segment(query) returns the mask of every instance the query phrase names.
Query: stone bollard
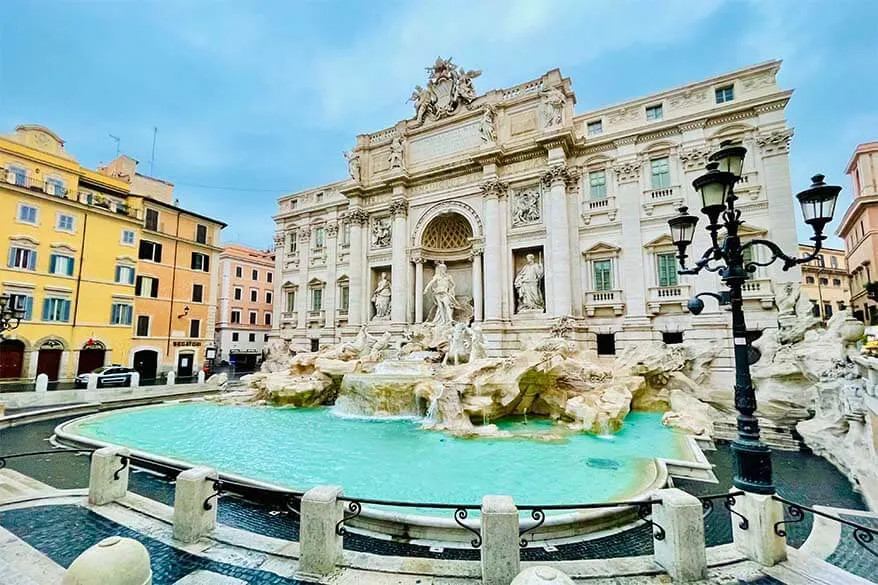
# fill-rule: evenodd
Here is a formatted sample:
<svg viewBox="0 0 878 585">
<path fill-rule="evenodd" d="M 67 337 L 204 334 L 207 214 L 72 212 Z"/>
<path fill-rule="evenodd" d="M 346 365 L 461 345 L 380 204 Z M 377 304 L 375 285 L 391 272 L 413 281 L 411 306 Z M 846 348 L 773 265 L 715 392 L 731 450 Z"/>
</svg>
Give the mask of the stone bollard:
<svg viewBox="0 0 878 585">
<path fill-rule="evenodd" d="M 143 544 L 130 538 L 111 536 L 87 549 L 73 561 L 62 577 L 61 585 L 152 585 L 152 576 L 149 553 Z"/>
<path fill-rule="evenodd" d="M 750 559 L 764 566 L 772 566 L 787 559 L 786 544 L 786 539 L 777 535 L 774 531 L 775 524 L 784 520 L 782 503 L 773 499 L 772 495 L 747 493 L 735 496 L 735 503 L 731 509 L 746 518 L 747 524 L 746 530 L 741 527 L 741 519 L 732 514 L 733 541 L 737 550 L 745 555 Z"/>
<path fill-rule="evenodd" d="M 508 585 L 518 574 L 520 570 L 519 518 L 512 496 L 483 496 L 481 511 L 481 564 L 483 585 Z"/>
<path fill-rule="evenodd" d="M 140 384 L 140 373 L 135 371 L 130 374 L 130 383 L 129 387 L 132 389 L 138 388 Z"/>
<path fill-rule="evenodd" d="M 344 493 L 340 486 L 317 486 L 307 491 L 301 501 L 300 540 L 300 560 L 298 578 L 317 580 L 335 571 L 342 559 L 343 547 L 343 537 L 336 532 L 336 527 L 344 516 L 344 505 L 337 499 Z"/>
<path fill-rule="evenodd" d="M 95 505 L 104 505 L 122 498 L 126 495 L 127 491 L 129 475 L 129 457 L 130 453 L 127 448 L 108 446 L 94 452 L 91 459 L 89 483 L 89 503 Z"/>
<path fill-rule="evenodd" d="M 166 374 L 166 385 L 172 386 L 175 385 L 175 375 L 174 371 L 168 371 Z"/>
<path fill-rule="evenodd" d="M 194 542 L 214 529 L 216 525 L 218 497 L 211 498 L 215 493 L 213 482 L 218 478 L 217 472 L 212 468 L 204 467 L 197 467 L 181 472 L 176 479 L 173 519 L 173 538 L 186 543 Z M 205 509 L 206 500 L 210 509 Z"/>
<path fill-rule="evenodd" d="M 661 499 L 661 504 L 652 505 L 652 521 L 664 530 L 664 539 L 654 539 L 654 556 L 656 563 L 663 567 L 674 581 L 683 582 L 699 581 L 706 578 L 707 569 L 705 536 L 703 510 L 699 499 L 681 490 L 673 488 L 654 491 L 655 499 Z"/>
<path fill-rule="evenodd" d="M 87 374 L 87 383 L 86 390 L 96 390 L 98 386 L 98 374 Z"/>
<path fill-rule="evenodd" d="M 205 373 L 203 370 L 199 370 L 197 374 L 197 383 L 202 386 L 205 382 Z"/>
<path fill-rule="evenodd" d="M 35 392 L 46 392 L 48 389 L 48 384 L 49 380 L 47 374 L 42 373 L 37 375 L 35 383 Z"/>
<path fill-rule="evenodd" d="M 574 581 L 563 572 L 548 566 L 539 565 L 527 568 L 517 575 L 510 585 L 574 585 Z"/>
</svg>

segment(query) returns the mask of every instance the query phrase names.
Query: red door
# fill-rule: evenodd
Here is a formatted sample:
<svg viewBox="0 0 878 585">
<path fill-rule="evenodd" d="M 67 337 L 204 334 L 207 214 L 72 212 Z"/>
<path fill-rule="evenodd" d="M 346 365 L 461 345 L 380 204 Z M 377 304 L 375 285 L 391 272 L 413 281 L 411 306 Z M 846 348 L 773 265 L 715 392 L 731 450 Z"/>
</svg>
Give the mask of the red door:
<svg viewBox="0 0 878 585">
<path fill-rule="evenodd" d="M 48 377 L 49 381 L 57 381 L 59 375 L 62 350 L 58 349 L 40 349 L 38 353 L 37 370 L 36 375 L 45 373 Z"/>
<path fill-rule="evenodd" d="M 5 378 L 21 378 L 24 358 L 24 345 L 21 341 L 13 340 L 5 340 L 0 343 L 0 379 Z"/>
<path fill-rule="evenodd" d="M 78 374 L 88 373 L 104 365 L 105 355 L 105 349 L 85 349 L 80 351 L 77 373 Z"/>
</svg>

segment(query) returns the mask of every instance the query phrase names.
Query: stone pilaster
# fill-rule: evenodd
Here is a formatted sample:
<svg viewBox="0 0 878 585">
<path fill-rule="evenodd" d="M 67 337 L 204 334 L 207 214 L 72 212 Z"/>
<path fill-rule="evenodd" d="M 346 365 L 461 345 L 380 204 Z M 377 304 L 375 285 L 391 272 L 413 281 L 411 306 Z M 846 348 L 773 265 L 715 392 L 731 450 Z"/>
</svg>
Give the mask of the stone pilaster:
<svg viewBox="0 0 878 585">
<path fill-rule="evenodd" d="M 393 219 L 393 224 L 391 233 L 392 249 L 391 312 L 391 320 L 395 323 L 404 323 L 406 319 L 406 288 L 406 283 L 408 268 L 408 264 L 406 248 L 406 238 L 408 203 L 403 199 L 396 199 L 391 202 L 390 209 Z"/>
<path fill-rule="evenodd" d="M 351 225 L 350 241 L 349 280 L 349 296 L 348 323 L 352 326 L 360 326 L 363 322 L 363 267 L 364 257 L 363 240 L 364 236 L 363 227 L 368 220 L 368 215 L 362 208 L 354 208 L 347 214 Z"/>
<path fill-rule="evenodd" d="M 473 297 L 474 319 L 477 323 L 483 321 L 483 295 L 482 272 L 482 250 L 481 246 L 474 246 L 471 254 L 472 270 L 472 283 Z"/>
<path fill-rule="evenodd" d="M 337 221 L 330 221 L 325 225 L 326 235 L 326 254 L 327 278 L 326 287 L 324 291 L 323 306 L 325 313 L 324 327 L 331 330 L 335 328 L 337 281 L 337 239 L 339 227 Z"/>
<path fill-rule="evenodd" d="M 619 219 L 621 230 L 620 246 L 623 250 L 620 254 L 620 284 L 625 291 L 626 313 L 629 318 L 646 319 L 647 271 L 654 269 L 643 265 L 644 254 L 640 219 L 642 211 L 641 160 L 635 159 L 621 162 L 613 166 L 618 192 L 616 200 L 620 208 Z"/>
<path fill-rule="evenodd" d="M 501 266 L 504 251 L 501 240 L 499 199 L 505 193 L 506 185 L 495 178 L 490 178 L 483 181 L 481 187 L 484 198 L 484 210 L 485 240 L 484 251 L 485 261 L 484 320 L 489 321 L 498 321 L 502 318 L 501 305 L 502 301 L 503 281 Z"/>
<path fill-rule="evenodd" d="M 299 294 L 297 300 L 298 324 L 297 328 L 304 332 L 307 327 L 307 313 L 310 308 L 309 301 L 310 294 L 308 284 L 308 277 L 310 261 L 311 245 L 310 239 L 311 233 L 310 227 L 306 225 L 298 228 L 298 251 L 300 256 L 299 265 Z"/>
<path fill-rule="evenodd" d="M 789 255 L 798 255 L 798 240 L 795 222 L 790 220 L 795 214 L 789 164 L 789 146 L 794 131 L 788 127 L 774 130 L 761 132 L 755 136 L 755 141 L 761 151 L 762 173 L 760 181 L 765 191 L 765 196 L 768 203 L 768 224 L 771 228 L 767 237 L 777 244 Z M 768 268 L 769 276 L 777 282 L 801 281 L 801 272 L 798 266 L 794 267 L 787 271 L 782 270 L 783 262 L 776 262 Z M 748 156 L 753 156 L 757 153 L 749 153 Z"/>
<path fill-rule="evenodd" d="M 415 323 L 422 323 L 424 319 L 423 291 L 424 285 L 423 271 L 424 259 L 420 257 L 414 258 L 415 269 L 414 288 L 415 310 Z"/>
<path fill-rule="evenodd" d="M 549 166 L 542 176 L 542 181 L 548 192 L 546 203 L 547 249 L 545 271 L 547 313 L 553 316 L 572 315 L 572 289 L 571 285 L 569 220 L 566 197 L 566 183 L 568 176 L 567 164 L 561 161 Z"/>
</svg>

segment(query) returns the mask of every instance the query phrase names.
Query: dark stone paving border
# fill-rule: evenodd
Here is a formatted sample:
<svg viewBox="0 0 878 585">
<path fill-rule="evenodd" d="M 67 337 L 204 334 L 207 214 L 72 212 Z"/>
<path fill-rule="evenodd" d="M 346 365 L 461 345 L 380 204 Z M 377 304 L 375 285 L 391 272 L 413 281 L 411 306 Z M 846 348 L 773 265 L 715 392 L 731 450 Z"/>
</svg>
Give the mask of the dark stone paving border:
<svg viewBox="0 0 878 585">
<path fill-rule="evenodd" d="M 844 568 L 851 573 L 872 581 L 878 584 L 878 557 L 866 550 L 854 538 L 854 528 L 846 525 L 842 525 L 839 543 L 834 552 L 826 559 L 829 563 Z M 841 514 L 842 518 L 873 529 L 878 530 L 878 519 L 860 516 Z M 878 552 L 878 539 L 869 544 L 872 551 Z"/>
</svg>

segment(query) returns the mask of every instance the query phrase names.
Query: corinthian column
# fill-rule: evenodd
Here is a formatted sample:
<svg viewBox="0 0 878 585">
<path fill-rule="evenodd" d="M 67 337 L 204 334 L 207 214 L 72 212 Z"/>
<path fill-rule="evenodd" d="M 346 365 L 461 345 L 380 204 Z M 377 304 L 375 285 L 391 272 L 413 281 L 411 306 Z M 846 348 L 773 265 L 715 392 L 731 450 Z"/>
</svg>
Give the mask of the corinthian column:
<svg viewBox="0 0 878 585">
<path fill-rule="evenodd" d="M 483 321 L 483 300 L 482 277 L 482 250 L 475 246 L 471 254 L 472 266 L 472 285 L 473 297 L 474 319 L 477 323 Z"/>
<path fill-rule="evenodd" d="M 424 319 L 423 292 L 424 285 L 423 276 L 423 271 L 424 259 L 420 257 L 416 257 L 414 260 L 415 266 L 415 282 L 414 286 L 415 302 L 415 323 L 422 323 Z"/>
<path fill-rule="evenodd" d="M 505 192 L 506 185 L 495 178 L 484 180 L 481 186 L 484 198 L 484 216 L 485 234 L 484 257 L 484 320 L 489 321 L 496 321 L 501 319 L 501 304 L 503 286 L 501 266 L 503 251 L 502 247 L 499 205 L 499 199 Z"/>
<path fill-rule="evenodd" d="M 311 231 L 310 227 L 306 225 L 299 228 L 298 233 L 298 251 L 300 255 L 299 268 L 299 280 L 298 315 L 298 328 L 304 331 L 307 327 L 307 313 L 310 307 L 309 302 L 310 291 L 308 285 L 308 277 L 311 247 L 310 240 Z"/>
<path fill-rule="evenodd" d="M 337 237 L 339 227 L 337 221 L 331 221 L 326 224 L 326 247 L 327 257 L 326 261 L 327 269 L 327 279 L 323 302 L 325 313 L 324 327 L 327 329 L 335 329 L 336 308 L 337 274 Z"/>
<path fill-rule="evenodd" d="M 547 256 L 548 262 L 545 268 L 546 294 L 549 298 L 547 308 L 553 316 L 572 315 L 572 292 L 570 258 L 569 227 L 568 211 L 566 201 L 566 185 L 569 175 L 566 163 L 560 162 L 551 165 L 542 177 L 543 184 L 548 188 L 547 206 L 548 210 L 547 237 L 549 252 Z"/>
<path fill-rule="evenodd" d="M 407 202 L 401 199 L 397 199 L 391 202 L 390 209 L 393 216 L 393 223 L 391 235 L 392 245 L 391 320 L 395 323 L 404 323 L 406 319 L 407 288 L 406 284 L 408 263 L 406 256 L 406 221 L 408 206 Z"/>
<path fill-rule="evenodd" d="M 362 304 L 363 290 L 363 226 L 368 221 L 368 215 L 362 208 L 354 208 L 347 214 L 351 225 L 349 265 L 349 298 L 348 323 L 352 326 L 359 326 L 363 321 L 363 308 Z"/>
</svg>

